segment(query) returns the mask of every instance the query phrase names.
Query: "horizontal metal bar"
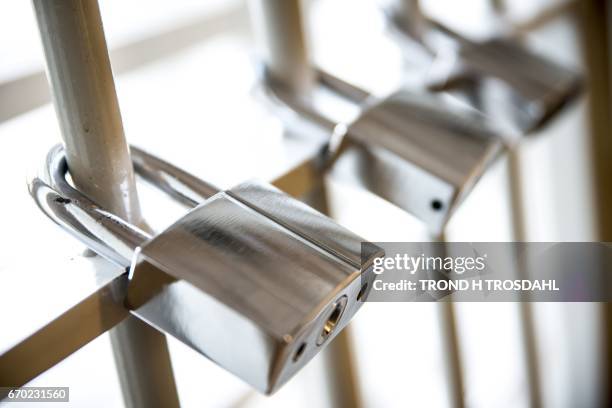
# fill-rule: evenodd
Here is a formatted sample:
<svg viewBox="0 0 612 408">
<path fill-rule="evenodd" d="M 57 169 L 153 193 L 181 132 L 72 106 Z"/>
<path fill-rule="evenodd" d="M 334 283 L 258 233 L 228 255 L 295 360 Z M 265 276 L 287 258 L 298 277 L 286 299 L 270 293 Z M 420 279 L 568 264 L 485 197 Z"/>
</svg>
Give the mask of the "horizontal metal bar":
<svg viewBox="0 0 612 408">
<path fill-rule="evenodd" d="M 0 384 L 7 386 L 21 386 L 55 365 L 103 333 L 111 329 L 129 316 L 129 311 L 124 307 L 123 302 L 127 284 L 127 272 L 116 277 L 70 308 L 65 312 L 7 351 L 0 355 Z M 6 395 L 0 394 L 0 400 Z"/>
</svg>

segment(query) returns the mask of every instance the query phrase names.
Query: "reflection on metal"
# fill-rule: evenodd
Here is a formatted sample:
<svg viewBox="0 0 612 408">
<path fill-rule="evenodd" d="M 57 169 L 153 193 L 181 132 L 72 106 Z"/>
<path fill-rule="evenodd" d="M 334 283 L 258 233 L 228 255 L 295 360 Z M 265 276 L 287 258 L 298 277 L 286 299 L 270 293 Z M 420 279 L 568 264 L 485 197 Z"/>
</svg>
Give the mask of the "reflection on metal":
<svg viewBox="0 0 612 408">
<path fill-rule="evenodd" d="M 138 225 L 142 222 L 131 161 L 124 133 L 99 9 L 97 1 L 73 0 L 34 0 L 33 4 L 42 40 L 54 104 L 66 148 L 67 160 L 75 185 L 88 196 L 119 217 Z M 166 339 L 163 335 L 129 316 L 110 335 L 125 402 L 128 407 L 145 407 L 157 405 L 172 407 L 179 405 Z"/>
<path fill-rule="evenodd" d="M 369 271 L 370 261 L 382 252 L 374 250 L 362 264 L 361 244 L 363 240 L 307 206 L 271 187 L 255 183 L 246 183 L 227 191 L 216 193 L 157 236 L 150 238 L 135 227 L 102 210 L 65 181 L 66 169 L 62 149 L 54 148 L 49 155 L 47 180 L 35 179 L 30 186 L 32 194 L 43 210 L 55 221 L 101 254 L 120 264 L 132 263 L 126 301 L 134 314 L 187 344 L 263 392 L 272 393 L 301 368 L 338 334 L 362 304 L 357 298 L 362 286 L 362 273 L 374 277 Z M 135 148 L 134 155 L 149 176 L 164 174 L 162 188 L 174 197 L 186 189 L 181 180 L 186 180 L 194 197 L 205 198 L 217 189 L 168 164 Z M 170 189 L 167 179 L 174 179 L 176 189 Z"/>
<path fill-rule="evenodd" d="M 406 47 L 408 53 L 412 53 L 415 47 L 419 47 L 429 55 L 432 67 L 426 80 L 430 89 L 450 91 L 454 89 L 464 93 L 467 87 L 471 96 L 489 101 L 481 107 L 491 117 L 524 134 L 540 128 L 564 106 L 575 99 L 581 89 L 581 77 L 573 71 L 530 51 L 515 39 L 501 36 L 481 42 L 475 42 L 439 22 L 424 16 L 420 9 L 418 0 L 395 0 L 395 6 L 388 10 L 391 32 L 398 41 Z M 500 27 L 507 26 L 500 18 Z M 519 33 L 512 31 L 510 35 Z"/>
<path fill-rule="evenodd" d="M 143 245 L 132 269 L 127 301 L 135 314 L 189 345 L 263 392 L 270 393 L 279 388 L 313 357 L 345 326 L 361 305 L 357 298 L 361 285 L 359 260 L 360 238 L 351 235 L 326 218 L 278 192 L 262 185 L 249 183 L 213 196 L 163 232 Z"/>
</svg>

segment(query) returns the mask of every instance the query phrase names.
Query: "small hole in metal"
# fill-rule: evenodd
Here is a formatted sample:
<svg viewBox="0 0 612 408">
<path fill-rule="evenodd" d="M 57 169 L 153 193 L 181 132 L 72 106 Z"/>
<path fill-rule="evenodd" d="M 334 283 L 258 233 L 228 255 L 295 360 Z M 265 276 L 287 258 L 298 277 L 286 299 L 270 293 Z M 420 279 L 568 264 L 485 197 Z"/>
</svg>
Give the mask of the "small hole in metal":
<svg viewBox="0 0 612 408">
<path fill-rule="evenodd" d="M 431 201 L 431 206 L 433 210 L 438 211 L 442 209 L 443 208 L 443 204 L 439 199 L 435 199 Z"/>
<path fill-rule="evenodd" d="M 295 352 L 293 358 L 293 362 L 297 362 L 303 354 L 306 348 L 306 344 L 304 341 L 298 348 Z"/>
<path fill-rule="evenodd" d="M 367 282 L 362 285 L 360 290 L 357 296 L 357 301 L 363 301 L 368 287 L 368 283 Z"/>
</svg>

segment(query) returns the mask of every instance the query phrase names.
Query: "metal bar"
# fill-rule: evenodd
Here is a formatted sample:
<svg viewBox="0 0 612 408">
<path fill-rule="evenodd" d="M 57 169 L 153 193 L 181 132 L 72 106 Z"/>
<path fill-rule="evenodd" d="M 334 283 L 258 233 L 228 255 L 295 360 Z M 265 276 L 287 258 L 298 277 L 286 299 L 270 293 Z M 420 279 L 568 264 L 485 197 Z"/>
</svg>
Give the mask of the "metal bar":
<svg viewBox="0 0 612 408">
<path fill-rule="evenodd" d="M 529 407 L 534 408 L 540 408 L 543 404 L 540 383 L 540 373 L 537 356 L 536 329 L 532 305 L 526 295 L 522 295 L 522 300 L 518 303 L 519 313 L 519 322 L 521 330 L 520 337 L 524 353 L 523 359 L 526 369 L 525 374 L 529 397 Z M 520 145 L 508 150 L 508 182 L 510 186 L 511 213 L 514 239 L 515 242 L 528 241 L 525 223 L 524 202 L 522 184 Z M 528 264 L 522 261 L 522 257 L 517 255 L 517 279 L 528 279 Z"/>
<path fill-rule="evenodd" d="M 95 0 L 32 0 L 43 44 L 53 99 L 66 148 L 68 165 L 75 184 L 85 194 L 116 215 L 135 224 L 142 224 L 132 166 L 124 133 L 98 5 Z M 171 406 L 179 405 L 165 336 L 134 317 L 130 317 L 111 332 L 111 340 L 126 405 L 130 407 Z"/>
<path fill-rule="evenodd" d="M 311 65 L 309 49 L 305 35 L 301 0 L 251 0 L 250 7 L 255 30 L 260 40 L 259 42 L 268 78 L 291 91 L 301 95 L 306 95 L 312 90 L 316 77 Z"/>
<path fill-rule="evenodd" d="M 394 5 L 395 7 L 395 11 L 399 17 L 409 22 L 414 16 L 415 12 L 420 13 L 419 5 L 418 4 L 418 0 L 396 0 Z"/>
<path fill-rule="evenodd" d="M 97 2 L 81 0 L 33 0 L 44 49 L 53 99 L 66 148 L 67 159 L 74 182 L 83 193 L 96 201 L 109 211 L 130 222 L 141 223 L 141 218 L 128 149 L 125 138 Z"/>
<path fill-rule="evenodd" d="M 330 384 L 331 392 L 331 406 L 336 407 L 345 407 L 358 408 L 363 406 L 363 402 L 359 391 L 357 374 L 358 373 L 352 341 L 353 332 L 350 325 L 341 331 L 324 352 L 325 360 L 325 367 L 327 374 L 327 380 Z"/>
<path fill-rule="evenodd" d="M 595 191 L 595 224 L 597 228 L 597 239 L 606 242 L 612 241 L 612 185 L 609 178 L 612 173 L 612 140 L 610 133 L 612 126 L 612 110 L 611 47 L 612 35 L 608 21 L 612 18 L 610 2 L 595 0 L 579 0 L 579 21 L 582 38 L 582 48 L 585 54 L 589 103 L 591 152 L 593 180 Z M 601 306 L 603 337 L 601 354 L 604 365 L 600 387 L 602 391 L 601 406 L 612 406 L 612 303 L 606 303 Z"/>
<path fill-rule="evenodd" d="M 423 19 L 421 8 L 419 4 L 419 0 L 395 0 L 393 4 L 394 10 L 394 16 L 400 23 L 404 24 L 406 28 L 413 29 L 411 28 L 418 29 L 423 27 L 421 22 Z M 414 34 L 419 34 L 415 32 Z"/>
<path fill-rule="evenodd" d="M 449 406 L 453 408 L 461 408 L 465 406 L 464 396 L 463 398 L 464 390 L 463 375 L 461 369 L 460 353 L 457 333 L 456 318 L 453 303 L 450 301 L 440 301 L 436 304 L 440 326 L 442 347 L 443 352 L 442 356 L 446 363 L 445 371 L 448 388 L 449 398 Z"/>
<path fill-rule="evenodd" d="M 449 406 L 453 408 L 462 408 L 465 406 L 464 393 L 465 387 L 463 379 L 463 375 L 459 342 L 455 311 L 452 299 L 452 293 L 449 293 L 445 300 L 439 300 L 435 305 L 437 310 L 441 337 L 442 351 L 442 358 L 445 363 L 445 372 L 447 385 Z M 431 241 L 446 244 L 446 237 L 444 231 Z M 443 259 L 446 256 L 444 252 L 442 255 Z M 443 252 L 447 249 L 443 247 Z"/>
<path fill-rule="evenodd" d="M 329 402 L 332 407 L 344 407 L 361 408 L 363 404 L 358 383 L 358 372 L 352 342 L 352 332 L 350 324 L 341 331 L 323 353 L 326 380 L 329 384 Z M 327 188 L 320 172 L 316 183 L 311 183 L 310 190 L 302 190 L 299 198 L 313 208 L 331 217 Z"/>
<path fill-rule="evenodd" d="M 25 384 L 48 369 L 60 362 L 85 345 L 124 320 L 129 314 L 128 310 L 123 306 L 123 298 L 117 295 L 125 291 L 127 280 L 126 274 L 122 274 L 99 288 L 96 292 L 87 297 L 58 317 L 0 356 L 0 384 L 14 386 L 20 386 Z M 0 400 L 5 396 L 0 391 Z"/>
</svg>

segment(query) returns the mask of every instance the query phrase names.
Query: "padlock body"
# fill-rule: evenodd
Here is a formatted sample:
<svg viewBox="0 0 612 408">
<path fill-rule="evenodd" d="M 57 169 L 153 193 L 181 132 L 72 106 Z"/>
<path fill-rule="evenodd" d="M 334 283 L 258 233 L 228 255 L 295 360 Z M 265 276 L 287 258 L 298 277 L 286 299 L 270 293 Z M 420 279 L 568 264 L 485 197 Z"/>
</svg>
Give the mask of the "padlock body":
<svg viewBox="0 0 612 408">
<path fill-rule="evenodd" d="M 127 301 L 134 313 L 165 332 L 174 336 L 263 392 L 268 393 L 274 391 L 294 374 L 342 329 L 362 304 L 356 299 L 362 285 L 360 254 L 361 239 L 322 215 L 273 188 L 249 182 L 229 191 L 217 194 L 193 210 L 141 248 L 132 267 Z M 330 315 L 341 309 L 332 334 L 321 343 L 320 336 Z"/>
<path fill-rule="evenodd" d="M 366 189 L 414 215 L 428 224 L 433 231 L 440 230 L 461 200 L 502 150 L 502 144 L 497 130 L 477 111 L 432 94 L 398 91 L 387 98 L 374 104 L 363 112 L 361 116 L 348 127 L 345 146 L 334 164 L 332 173 L 338 180 L 345 181 Z"/>
</svg>

